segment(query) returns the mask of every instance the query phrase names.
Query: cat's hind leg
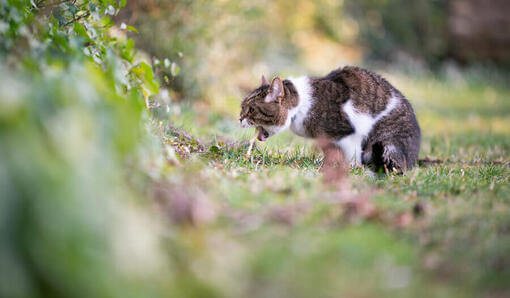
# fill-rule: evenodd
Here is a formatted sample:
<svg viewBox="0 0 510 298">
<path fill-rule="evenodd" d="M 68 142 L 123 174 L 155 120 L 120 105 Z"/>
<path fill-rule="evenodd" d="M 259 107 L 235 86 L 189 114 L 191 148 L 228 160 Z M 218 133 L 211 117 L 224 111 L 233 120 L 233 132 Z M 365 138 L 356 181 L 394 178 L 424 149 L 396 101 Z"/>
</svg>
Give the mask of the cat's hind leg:
<svg viewBox="0 0 510 298">
<path fill-rule="evenodd" d="M 383 166 L 385 171 L 397 172 L 400 173 L 407 169 L 407 163 L 405 155 L 402 149 L 398 146 L 392 143 L 386 143 L 388 144 L 383 144 L 382 157 Z"/>
<path fill-rule="evenodd" d="M 387 172 L 403 172 L 407 168 L 406 159 L 404 152 L 397 142 L 385 141 L 380 141 L 367 146 L 366 145 L 363 155 L 363 163 L 369 167 L 376 172 L 382 171 Z"/>
</svg>

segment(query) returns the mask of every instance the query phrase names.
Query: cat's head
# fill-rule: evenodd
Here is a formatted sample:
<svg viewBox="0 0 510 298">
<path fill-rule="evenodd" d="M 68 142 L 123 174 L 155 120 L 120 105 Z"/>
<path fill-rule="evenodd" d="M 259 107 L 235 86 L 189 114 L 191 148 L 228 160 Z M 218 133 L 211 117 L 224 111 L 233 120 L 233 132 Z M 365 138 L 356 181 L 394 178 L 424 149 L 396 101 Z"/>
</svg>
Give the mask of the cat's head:
<svg viewBox="0 0 510 298">
<path fill-rule="evenodd" d="M 262 84 L 245 97 L 241 105 L 241 111 L 239 120 L 242 127 L 256 127 L 258 134 L 258 140 L 263 141 L 275 134 L 287 128 L 289 124 L 288 117 L 288 108 L 282 104 L 286 96 L 283 82 L 279 77 L 275 77 L 270 84 L 266 80 L 262 75 Z"/>
</svg>

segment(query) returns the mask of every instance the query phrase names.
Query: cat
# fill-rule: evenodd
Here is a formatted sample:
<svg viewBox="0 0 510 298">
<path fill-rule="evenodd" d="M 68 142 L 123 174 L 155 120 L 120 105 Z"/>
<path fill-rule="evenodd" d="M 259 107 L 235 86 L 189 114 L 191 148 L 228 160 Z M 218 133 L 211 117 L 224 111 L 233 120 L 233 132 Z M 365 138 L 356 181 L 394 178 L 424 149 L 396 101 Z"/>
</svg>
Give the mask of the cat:
<svg viewBox="0 0 510 298">
<path fill-rule="evenodd" d="M 345 157 L 353 165 L 364 165 L 375 171 L 385 170 L 401 172 L 412 167 L 416 164 L 420 148 L 421 136 L 420 128 L 411 105 L 405 97 L 385 79 L 374 73 L 364 69 L 352 66 L 347 66 L 335 70 L 323 77 L 316 78 L 308 77 L 289 78 L 284 80 L 277 76 L 269 83 L 262 75 L 262 84 L 242 100 L 239 122 L 242 127 L 256 127 L 259 141 L 264 141 L 270 137 L 287 129 L 302 137 L 311 138 L 327 137 L 340 147 Z"/>
</svg>

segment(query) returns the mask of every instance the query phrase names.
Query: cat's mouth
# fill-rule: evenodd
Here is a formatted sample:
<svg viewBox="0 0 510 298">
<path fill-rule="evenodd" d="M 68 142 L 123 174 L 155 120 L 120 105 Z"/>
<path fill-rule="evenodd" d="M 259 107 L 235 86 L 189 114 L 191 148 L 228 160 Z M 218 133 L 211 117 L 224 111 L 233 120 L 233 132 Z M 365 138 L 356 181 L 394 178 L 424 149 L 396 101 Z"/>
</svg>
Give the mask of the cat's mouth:
<svg viewBox="0 0 510 298">
<path fill-rule="evenodd" d="M 259 141 L 264 141 L 268 138 L 270 137 L 270 133 L 262 127 L 260 126 L 257 127 L 258 135 L 257 137 Z"/>
</svg>

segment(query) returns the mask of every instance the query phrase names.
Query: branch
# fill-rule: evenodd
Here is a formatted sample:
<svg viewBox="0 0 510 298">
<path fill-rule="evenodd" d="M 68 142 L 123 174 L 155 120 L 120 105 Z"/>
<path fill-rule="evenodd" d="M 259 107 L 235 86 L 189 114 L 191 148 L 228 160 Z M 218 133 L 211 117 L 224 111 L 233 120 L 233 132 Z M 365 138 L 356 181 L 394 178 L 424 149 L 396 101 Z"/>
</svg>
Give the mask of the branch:
<svg viewBox="0 0 510 298">
<path fill-rule="evenodd" d="M 69 21 L 62 25 L 62 27 L 65 27 L 73 23 L 89 16 L 90 16 L 90 11 L 87 11 L 86 13 L 79 16 L 77 16 L 75 15 L 72 20 Z"/>
</svg>

